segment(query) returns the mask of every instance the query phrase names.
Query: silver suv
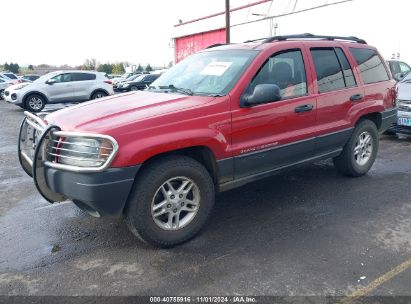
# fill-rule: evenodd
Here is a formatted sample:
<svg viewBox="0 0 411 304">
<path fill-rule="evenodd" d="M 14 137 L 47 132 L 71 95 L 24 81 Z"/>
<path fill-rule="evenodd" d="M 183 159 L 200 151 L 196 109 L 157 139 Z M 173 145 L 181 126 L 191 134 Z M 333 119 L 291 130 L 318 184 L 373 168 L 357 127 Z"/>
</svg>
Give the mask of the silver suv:
<svg viewBox="0 0 411 304">
<path fill-rule="evenodd" d="M 47 103 L 76 102 L 99 98 L 114 94 L 112 83 L 104 73 L 88 71 L 60 71 L 47 74 L 39 78 L 32 83 L 24 83 L 11 86 L 4 91 L 4 96 L 6 101 L 14 104 L 33 112 L 41 111 Z"/>
</svg>

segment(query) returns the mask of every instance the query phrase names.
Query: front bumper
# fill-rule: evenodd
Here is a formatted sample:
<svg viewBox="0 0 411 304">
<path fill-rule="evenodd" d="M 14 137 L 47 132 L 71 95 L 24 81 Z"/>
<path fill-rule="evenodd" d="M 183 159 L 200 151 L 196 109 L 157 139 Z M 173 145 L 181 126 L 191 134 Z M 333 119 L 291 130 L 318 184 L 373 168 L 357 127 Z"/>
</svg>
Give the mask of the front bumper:
<svg viewBox="0 0 411 304">
<path fill-rule="evenodd" d="M 48 126 L 38 117 L 32 114 L 24 112 L 27 117 L 23 121 L 20 129 L 18 145 L 19 160 L 22 167 L 29 176 L 33 177 L 33 180 L 39 192 L 45 199 L 51 203 L 60 202 L 67 200 L 72 200 L 76 205 L 94 215 L 103 215 L 117 216 L 121 215 L 126 203 L 140 165 L 120 168 L 112 168 L 102 167 L 101 171 L 91 172 L 71 169 L 71 166 L 60 168 L 46 159 L 47 150 L 52 144 L 53 134 L 59 134 L 59 128 L 52 125 Z"/>
<path fill-rule="evenodd" d="M 11 103 L 17 105 L 21 105 L 22 103 L 22 101 L 18 92 L 14 91 L 11 91 L 5 90 L 3 94 L 3 97 L 6 102 Z"/>
<path fill-rule="evenodd" d="M 140 165 L 122 168 L 111 168 L 99 173 L 82 173 L 65 171 L 57 169 L 45 167 L 44 172 L 45 180 L 47 185 L 52 191 L 63 195 L 67 198 L 76 202 L 79 207 L 88 211 L 96 211 L 99 215 L 106 216 L 117 216 L 121 215 L 126 203 Z M 76 201 L 79 201 L 83 204 L 78 204 Z"/>
<path fill-rule="evenodd" d="M 383 132 L 389 129 L 393 126 L 393 124 L 397 122 L 397 112 L 398 112 L 397 108 L 392 108 L 381 113 L 381 119 L 382 117 L 380 131 Z"/>
<path fill-rule="evenodd" d="M 411 127 L 409 126 L 398 125 L 397 119 L 398 118 L 402 117 L 403 118 L 410 118 L 411 120 L 411 112 L 409 111 L 404 111 L 398 110 L 398 114 L 397 114 L 396 121 L 392 124 L 388 130 L 390 132 L 394 133 L 398 133 L 402 134 L 411 135 Z"/>
</svg>

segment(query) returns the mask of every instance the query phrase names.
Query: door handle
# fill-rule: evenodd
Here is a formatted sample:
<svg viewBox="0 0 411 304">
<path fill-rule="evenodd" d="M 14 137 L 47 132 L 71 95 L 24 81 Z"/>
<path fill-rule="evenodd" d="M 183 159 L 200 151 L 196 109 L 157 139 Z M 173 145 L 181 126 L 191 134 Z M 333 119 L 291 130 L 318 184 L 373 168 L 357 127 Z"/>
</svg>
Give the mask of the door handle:
<svg viewBox="0 0 411 304">
<path fill-rule="evenodd" d="M 307 104 L 305 105 L 299 106 L 295 108 L 295 113 L 308 112 L 312 110 L 314 106 L 311 104 Z"/>
<path fill-rule="evenodd" d="M 352 95 L 350 98 L 350 101 L 356 102 L 357 101 L 361 101 L 363 99 L 363 95 L 361 94 L 354 94 L 356 95 Z"/>
</svg>

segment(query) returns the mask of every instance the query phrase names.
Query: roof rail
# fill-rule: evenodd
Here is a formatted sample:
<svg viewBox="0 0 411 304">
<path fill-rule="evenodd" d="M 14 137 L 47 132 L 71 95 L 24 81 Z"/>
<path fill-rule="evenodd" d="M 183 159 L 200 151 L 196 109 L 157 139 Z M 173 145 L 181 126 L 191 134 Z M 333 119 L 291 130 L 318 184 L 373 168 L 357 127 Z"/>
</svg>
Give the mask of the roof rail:
<svg viewBox="0 0 411 304">
<path fill-rule="evenodd" d="M 213 44 L 206 47 L 205 49 L 208 49 L 220 46 L 229 45 L 229 43 L 216 43 L 218 44 Z"/>
<path fill-rule="evenodd" d="M 352 36 L 347 37 L 337 36 L 318 35 L 314 35 L 309 33 L 306 33 L 302 34 L 292 35 L 276 36 L 267 38 L 261 43 L 270 43 L 274 41 L 281 41 L 297 39 L 314 39 L 333 40 L 338 40 L 353 41 L 362 44 L 367 44 L 365 40 Z M 256 39 L 258 40 L 256 41 L 260 40 L 262 39 Z"/>
</svg>

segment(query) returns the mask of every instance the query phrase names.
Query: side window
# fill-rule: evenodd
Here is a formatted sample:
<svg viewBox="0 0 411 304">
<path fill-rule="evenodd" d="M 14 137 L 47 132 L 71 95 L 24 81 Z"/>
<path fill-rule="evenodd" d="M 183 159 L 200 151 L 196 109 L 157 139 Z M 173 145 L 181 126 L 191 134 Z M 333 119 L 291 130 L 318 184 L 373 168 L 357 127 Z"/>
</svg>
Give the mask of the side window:
<svg viewBox="0 0 411 304">
<path fill-rule="evenodd" d="M 349 48 L 356 61 L 359 67 L 364 83 L 369 84 L 389 80 L 389 76 L 381 59 L 375 50 L 370 49 L 358 48 Z"/>
<path fill-rule="evenodd" d="M 346 57 L 346 56 L 341 48 L 335 48 L 336 53 L 343 71 L 344 79 L 346 87 L 351 87 L 356 86 L 356 81 L 351 67 Z"/>
<path fill-rule="evenodd" d="M 410 67 L 405 63 L 403 62 L 401 62 L 399 63 L 400 67 L 401 73 L 405 73 L 404 74 L 409 72 L 410 71 Z"/>
<path fill-rule="evenodd" d="M 51 78 L 52 80 L 53 78 L 56 82 L 57 83 L 68 82 L 72 81 L 71 78 L 71 74 L 69 73 L 65 73 L 67 74 L 60 74 Z"/>
<path fill-rule="evenodd" d="M 313 58 L 316 72 L 319 93 L 322 93 L 341 89 L 345 87 L 345 82 L 341 66 L 337 57 L 336 53 L 333 48 L 311 49 L 311 53 Z"/>
<path fill-rule="evenodd" d="M 254 77 L 246 91 L 251 93 L 257 84 L 274 84 L 278 85 L 281 91 L 281 96 L 283 99 L 306 95 L 307 93 L 307 85 L 305 67 L 302 54 L 300 50 L 293 50 L 291 51 L 281 52 L 270 57 Z"/>
<path fill-rule="evenodd" d="M 72 81 L 81 81 L 94 80 L 96 79 L 96 75 L 95 74 L 87 73 L 72 73 Z"/>
</svg>

